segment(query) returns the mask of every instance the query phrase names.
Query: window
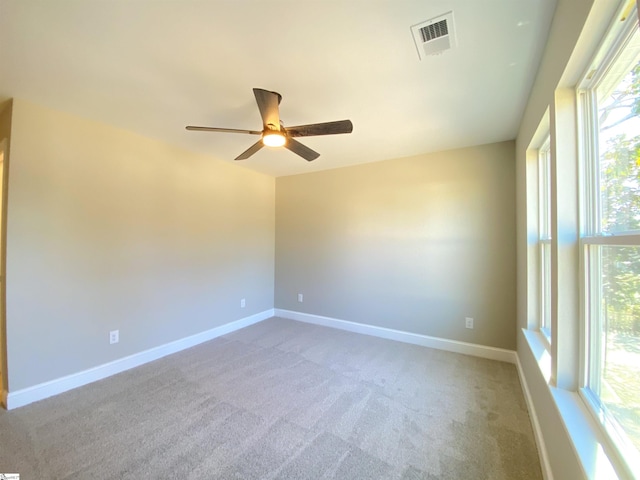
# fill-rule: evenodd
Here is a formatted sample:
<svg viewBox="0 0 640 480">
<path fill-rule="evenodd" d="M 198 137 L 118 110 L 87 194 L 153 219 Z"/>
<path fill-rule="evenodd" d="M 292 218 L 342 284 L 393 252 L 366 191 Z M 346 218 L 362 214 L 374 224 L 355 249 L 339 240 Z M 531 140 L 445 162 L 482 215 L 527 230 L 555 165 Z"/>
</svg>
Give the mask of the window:
<svg viewBox="0 0 640 480">
<path fill-rule="evenodd" d="M 551 342 L 551 174 L 550 139 L 548 135 L 538 153 L 538 209 L 539 217 L 538 221 L 539 243 L 539 263 L 540 307 L 540 330 L 548 341 Z"/>
<path fill-rule="evenodd" d="M 640 450 L 640 69 L 640 35 L 638 28 L 637 13 L 633 12 L 608 38 L 606 45 L 598 54 L 579 91 L 580 118 L 582 123 L 582 184 L 581 219 L 584 283 L 585 363 L 582 393 L 626 462 L 638 457 Z"/>
</svg>

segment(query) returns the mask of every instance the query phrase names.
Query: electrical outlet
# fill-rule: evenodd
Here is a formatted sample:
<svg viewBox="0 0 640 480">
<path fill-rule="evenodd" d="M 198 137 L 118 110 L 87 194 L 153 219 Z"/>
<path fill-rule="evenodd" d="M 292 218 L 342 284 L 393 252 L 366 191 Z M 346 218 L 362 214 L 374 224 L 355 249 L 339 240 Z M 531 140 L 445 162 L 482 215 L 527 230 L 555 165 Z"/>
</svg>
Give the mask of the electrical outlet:
<svg viewBox="0 0 640 480">
<path fill-rule="evenodd" d="M 474 319 L 470 317 L 466 317 L 465 320 L 465 325 L 467 329 L 473 329 L 474 327 Z"/>
<path fill-rule="evenodd" d="M 246 301 L 243 297 L 240 301 L 240 306 L 241 308 L 245 308 L 246 306 Z"/>
<path fill-rule="evenodd" d="M 298 293 L 298 302 L 302 303 L 303 301 L 303 295 L 302 293 Z"/>
<path fill-rule="evenodd" d="M 110 344 L 115 344 L 119 342 L 119 330 L 115 330 L 110 332 L 109 336 Z"/>
</svg>

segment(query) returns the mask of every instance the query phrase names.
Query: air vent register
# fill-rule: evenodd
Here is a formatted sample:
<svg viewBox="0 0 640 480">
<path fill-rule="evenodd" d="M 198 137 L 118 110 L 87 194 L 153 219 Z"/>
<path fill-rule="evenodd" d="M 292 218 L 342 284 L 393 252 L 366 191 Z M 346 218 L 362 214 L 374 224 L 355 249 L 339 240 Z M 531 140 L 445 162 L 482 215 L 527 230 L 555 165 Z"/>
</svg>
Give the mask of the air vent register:
<svg viewBox="0 0 640 480">
<path fill-rule="evenodd" d="M 411 29 L 419 56 L 422 61 L 426 56 L 442 54 L 445 51 L 455 47 L 456 43 L 453 19 L 453 11 L 448 13 L 438 16 L 416 25 L 412 26 Z"/>
</svg>

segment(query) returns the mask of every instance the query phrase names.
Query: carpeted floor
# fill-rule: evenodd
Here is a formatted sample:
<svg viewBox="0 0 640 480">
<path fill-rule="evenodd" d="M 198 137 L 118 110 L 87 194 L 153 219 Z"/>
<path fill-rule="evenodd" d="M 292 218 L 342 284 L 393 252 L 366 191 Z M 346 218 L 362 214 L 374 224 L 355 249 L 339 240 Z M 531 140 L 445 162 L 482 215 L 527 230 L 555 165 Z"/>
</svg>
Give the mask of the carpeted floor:
<svg viewBox="0 0 640 480">
<path fill-rule="evenodd" d="M 0 411 L 0 472 L 19 472 L 22 480 L 69 479 L 336 479 L 397 480 L 440 479 L 542 479 L 530 421 L 514 365 L 450 353 L 288 320 L 273 318 L 226 336 L 104 380 L 13 411 Z"/>
</svg>

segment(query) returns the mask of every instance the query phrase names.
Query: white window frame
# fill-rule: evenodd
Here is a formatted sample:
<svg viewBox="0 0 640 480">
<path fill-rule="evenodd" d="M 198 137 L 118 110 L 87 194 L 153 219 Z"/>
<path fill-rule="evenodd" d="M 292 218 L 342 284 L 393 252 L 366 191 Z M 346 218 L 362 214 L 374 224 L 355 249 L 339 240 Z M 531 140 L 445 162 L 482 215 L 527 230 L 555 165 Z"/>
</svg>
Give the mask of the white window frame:
<svg viewBox="0 0 640 480">
<path fill-rule="evenodd" d="M 602 287 L 600 250 L 602 246 L 640 246 L 640 231 L 609 234 L 602 232 L 599 162 L 598 127 L 598 110 L 595 91 L 597 87 L 638 26 L 638 13 L 634 12 L 624 24 L 618 22 L 611 27 L 577 90 L 581 166 L 580 179 L 581 185 L 581 229 L 580 249 L 581 253 L 582 303 L 581 308 L 583 327 L 583 347 L 580 376 L 580 395 L 612 443 L 612 453 L 630 472 L 639 471 L 640 463 L 636 458 L 639 452 L 629 441 L 616 420 L 601 401 L 597 393 L 600 389 L 603 348 L 597 334 L 602 331 L 601 298 Z"/>
</svg>

